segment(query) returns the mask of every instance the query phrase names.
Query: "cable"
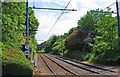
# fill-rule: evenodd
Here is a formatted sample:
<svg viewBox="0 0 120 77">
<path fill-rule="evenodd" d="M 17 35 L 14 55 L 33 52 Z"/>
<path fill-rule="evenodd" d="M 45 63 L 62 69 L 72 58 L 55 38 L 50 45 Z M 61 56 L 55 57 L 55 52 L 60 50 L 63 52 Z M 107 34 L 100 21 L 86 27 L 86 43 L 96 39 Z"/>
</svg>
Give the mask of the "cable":
<svg viewBox="0 0 120 77">
<path fill-rule="evenodd" d="M 113 3 L 107 7 L 104 8 L 104 9 L 103 8 L 101 12 L 115 4 L 116 2 Z M 116 13 L 114 11 L 116 11 L 116 10 L 113 10 L 113 11 L 109 12 L 108 13 Z M 94 12 L 100 12 L 100 11 L 94 11 Z M 102 12 L 105 13 L 105 12 Z M 106 12 L 107 13 L 107 12 Z"/>
<path fill-rule="evenodd" d="M 33 9 L 35 7 L 34 0 L 33 1 Z"/>
<path fill-rule="evenodd" d="M 63 11 L 57 19 L 55 23 L 54 24 L 45 37 L 45 40 L 47 38 L 49 34 L 52 30 L 56 24 L 59 20 L 61 16 L 62 16 L 69 4 L 70 4 L 71 0 L 70 0 L 68 4 L 66 6 L 64 10 L 63 8 Z M 103 10 L 104 10 L 110 7 L 116 3 L 115 1 L 114 3 L 113 3 L 107 7 L 104 8 Z"/>
<path fill-rule="evenodd" d="M 45 36 L 45 40 L 47 38 L 49 34 L 52 30 L 61 17 L 70 3 L 72 1 L 70 0 L 68 4 L 66 6 L 64 10 L 63 8 L 63 11 L 58 18 L 52 27 L 49 31 L 47 35 Z M 104 10 L 110 7 L 116 3 L 115 1 L 114 3 L 113 3 L 107 7 L 102 10 Z"/>
<path fill-rule="evenodd" d="M 49 34 L 52 30 L 60 18 L 61 17 L 68 6 L 70 4 L 71 0 L 70 0 L 63 11 L 58 18 L 52 27 L 49 31 L 47 35 L 45 36 L 45 40 L 47 38 Z"/>
<path fill-rule="evenodd" d="M 113 3 L 107 7 L 102 10 L 104 10 L 110 7 L 116 3 L 115 1 L 114 3 Z"/>
</svg>

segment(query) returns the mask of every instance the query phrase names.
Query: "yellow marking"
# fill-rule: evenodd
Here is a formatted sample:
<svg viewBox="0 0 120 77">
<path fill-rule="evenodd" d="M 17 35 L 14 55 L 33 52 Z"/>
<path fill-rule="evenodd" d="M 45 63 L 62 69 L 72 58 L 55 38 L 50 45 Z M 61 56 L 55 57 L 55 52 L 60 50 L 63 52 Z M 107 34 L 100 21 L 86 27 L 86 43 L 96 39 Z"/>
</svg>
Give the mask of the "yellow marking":
<svg viewBox="0 0 120 77">
<path fill-rule="evenodd" d="M 24 36 L 25 40 L 27 38 L 30 38 L 30 36 Z"/>
</svg>

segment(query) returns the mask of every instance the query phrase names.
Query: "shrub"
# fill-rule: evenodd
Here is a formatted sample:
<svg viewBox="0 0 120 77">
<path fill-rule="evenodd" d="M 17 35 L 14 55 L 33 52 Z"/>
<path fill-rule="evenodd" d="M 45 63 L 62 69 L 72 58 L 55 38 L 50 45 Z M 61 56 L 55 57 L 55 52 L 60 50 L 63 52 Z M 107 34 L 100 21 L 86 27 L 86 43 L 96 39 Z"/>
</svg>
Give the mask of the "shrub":
<svg viewBox="0 0 120 77">
<path fill-rule="evenodd" d="M 84 39 L 87 37 L 88 31 L 84 30 L 79 30 L 81 29 L 78 30 L 74 32 L 66 38 L 65 43 L 65 45 L 66 49 L 71 50 L 82 50 L 84 48 L 85 44 Z"/>
<path fill-rule="evenodd" d="M 3 47 L 2 50 L 2 75 L 31 75 L 32 77 L 33 73 L 33 66 L 31 62 L 25 58 L 25 57 L 22 51 L 17 51 L 9 47 L 5 48 L 7 47 Z"/>
</svg>

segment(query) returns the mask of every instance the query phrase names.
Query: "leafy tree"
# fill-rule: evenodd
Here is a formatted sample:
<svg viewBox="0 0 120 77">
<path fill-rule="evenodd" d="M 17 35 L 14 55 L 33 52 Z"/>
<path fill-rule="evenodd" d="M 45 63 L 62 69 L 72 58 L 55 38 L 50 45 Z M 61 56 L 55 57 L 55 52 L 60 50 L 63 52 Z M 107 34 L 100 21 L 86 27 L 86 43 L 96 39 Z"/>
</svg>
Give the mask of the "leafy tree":
<svg viewBox="0 0 120 77">
<path fill-rule="evenodd" d="M 117 33 L 118 35 L 117 31 L 118 33 L 117 21 L 115 17 L 109 16 L 105 16 L 107 17 L 103 17 L 105 18 L 97 23 L 98 27 L 96 29 L 98 32 L 102 34 L 102 36 L 97 36 L 94 38 L 95 42 L 93 45 L 92 55 L 93 53 L 94 55 L 92 61 L 105 62 L 114 61 L 112 62 L 118 61 L 119 57 L 120 59 L 118 52 L 119 54 L 118 47 L 118 37 Z"/>
<path fill-rule="evenodd" d="M 88 11 L 86 15 L 84 16 L 79 20 L 78 21 L 78 27 L 76 28 L 78 28 L 91 31 L 95 31 L 96 26 L 97 28 L 96 24 L 97 22 L 103 19 L 106 14 L 106 11 L 104 14 L 102 10 L 96 9 L 98 10 L 94 10 Z"/>
<path fill-rule="evenodd" d="M 80 29 L 76 31 L 75 31 L 70 35 L 66 38 L 65 43 L 65 45 L 66 49 L 71 50 L 81 50 L 82 52 L 83 47 L 84 49 L 85 44 L 84 40 L 87 36 L 88 31 L 84 30 L 80 30 Z"/>
<path fill-rule="evenodd" d="M 58 41 L 54 43 L 52 47 L 52 52 L 53 54 L 57 54 L 58 55 L 60 51 L 59 52 L 60 46 L 60 41 L 59 43 Z"/>
<path fill-rule="evenodd" d="M 58 36 L 57 37 L 57 41 L 51 44 L 50 45 L 51 41 L 50 40 L 51 38 L 46 42 L 48 46 L 52 45 L 50 49 L 52 49 L 52 53 L 55 54 L 61 55 L 76 59 L 81 60 L 87 60 L 91 62 L 101 62 L 103 63 L 108 62 L 117 63 L 120 59 L 118 47 L 118 39 L 117 32 L 118 30 L 116 17 L 112 17 L 112 14 L 109 8 L 108 11 L 104 11 L 97 9 L 98 10 L 94 10 L 88 11 L 86 15 L 81 18 L 78 22 L 78 27 L 72 28 L 71 28 L 69 32 L 64 34 L 65 35 Z M 62 36 L 62 38 L 60 37 Z"/>
<path fill-rule="evenodd" d="M 78 29 L 75 27 L 73 28 L 71 28 L 68 33 L 69 35 Z"/>
<path fill-rule="evenodd" d="M 14 67 L 14 62 L 15 63 L 17 64 L 15 66 L 18 65 L 19 67 L 19 64 L 24 64 L 21 68 L 22 70 L 22 67 L 24 71 L 20 70 L 23 72 L 26 71 L 31 71 L 29 74 L 34 74 L 32 73 L 31 73 L 33 70 L 33 68 L 27 69 L 25 71 L 25 69 L 26 67 L 25 68 L 23 66 L 24 66 L 26 66 L 26 65 L 25 63 L 23 63 L 25 64 L 21 63 L 26 61 L 25 56 L 22 54 L 20 53 L 23 53 L 20 48 L 23 43 L 25 42 L 25 37 L 24 39 L 25 33 L 25 29 L 26 13 L 26 4 L 23 2 L 14 2 L 6 3 L 8 2 L 3 2 L 2 5 L 2 42 L 3 48 L 2 52 L 5 53 L 2 58 L 3 58 L 3 66 L 6 66 L 8 64 L 7 68 L 4 69 L 4 74 L 6 73 L 7 75 L 7 71 L 5 70 L 9 69 L 9 60 L 4 58 L 7 56 L 5 54 L 9 55 L 6 57 L 13 57 L 10 59 L 12 68 L 18 68 L 16 67 Z M 29 8 L 29 28 L 31 33 L 30 34 L 30 40 L 29 38 L 30 46 L 32 51 L 30 52 L 36 52 L 37 43 L 35 39 L 35 32 L 36 34 L 35 29 L 36 31 L 39 24 L 38 21 L 35 17 L 34 14 L 34 10 L 33 12 L 32 8 Z M 13 59 L 18 59 L 14 56 L 20 56 L 24 58 L 19 58 L 19 60 L 23 59 L 23 61 L 17 62 L 18 61 Z M 9 74 L 12 72 L 12 74 L 16 72 L 15 69 L 13 72 L 12 70 Z M 27 65 L 29 66 L 31 67 L 31 65 L 29 62 Z M 14 51 L 17 51 L 17 52 L 14 53 Z M 14 54 L 16 53 L 17 53 L 19 54 Z M 10 52 L 12 52 L 13 50 L 13 53 Z M 28 72 L 24 72 L 26 73 Z M 9 51 L 10 50 L 12 51 Z M 13 67 L 12 65 L 13 64 Z"/>
<path fill-rule="evenodd" d="M 52 51 L 52 46 L 57 40 L 57 36 L 54 35 L 51 37 L 46 41 L 45 41 L 43 45 L 47 46 L 46 47 L 45 50 L 47 53 Z"/>
<path fill-rule="evenodd" d="M 66 49 L 65 50 L 64 42 L 65 40 L 62 35 L 60 36 L 58 36 L 58 40 L 52 45 L 52 53 L 55 54 L 59 54 L 57 55 L 63 54 Z"/>
</svg>

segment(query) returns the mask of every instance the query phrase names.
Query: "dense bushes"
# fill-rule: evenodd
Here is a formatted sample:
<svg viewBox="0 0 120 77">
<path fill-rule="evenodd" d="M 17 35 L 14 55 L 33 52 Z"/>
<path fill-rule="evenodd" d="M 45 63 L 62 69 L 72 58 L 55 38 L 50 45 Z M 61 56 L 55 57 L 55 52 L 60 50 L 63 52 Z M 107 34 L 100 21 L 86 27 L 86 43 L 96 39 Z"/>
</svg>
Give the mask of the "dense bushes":
<svg viewBox="0 0 120 77">
<path fill-rule="evenodd" d="M 117 34 L 118 30 L 116 18 L 111 16 L 109 16 L 105 17 L 105 18 L 96 24 L 100 25 L 96 28 L 96 32 L 97 30 L 100 34 L 101 33 L 102 36 L 96 36 L 94 39 L 95 43 L 93 44 L 92 53 L 94 53 L 94 59 L 91 59 L 98 62 L 107 62 L 114 61 L 112 62 L 118 61 L 119 57 L 120 58 L 119 54 L 118 45 L 118 36 Z"/>
<path fill-rule="evenodd" d="M 23 52 L 19 51 L 16 50 L 11 47 L 10 47 L 6 45 L 7 46 L 3 45 L 2 44 L 3 49 L 2 47 L 2 74 L 5 75 L 31 75 L 32 77 L 33 73 L 33 64 L 26 59 Z"/>
<path fill-rule="evenodd" d="M 52 51 L 50 52 L 53 52 L 57 54 L 65 56 L 76 59 L 81 60 L 86 60 L 90 62 L 105 63 L 109 64 L 110 63 L 115 64 L 119 64 L 118 62 L 120 59 L 120 57 L 118 47 L 118 32 L 117 19 L 116 17 L 112 17 L 112 13 L 109 12 L 111 12 L 108 8 L 108 11 L 105 11 L 97 9 L 98 10 L 94 10 L 88 11 L 86 15 L 84 16 L 79 20 L 78 21 L 78 26 L 75 28 L 70 29 L 70 31 L 65 35 L 57 36 L 57 41 L 52 44 Z M 66 36 L 62 38 L 61 37 L 61 36 Z"/>
<path fill-rule="evenodd" d="M 29 68 L 27 64 L 22 64 L 22 62 L 19 63 L 15 62 L 17 63 L 9 62 L 11 63 L 6 63 L 2 62 L 4 63 L 2 66 L 3 69 L 2 70 L 3 72 L 2 73 L 3 77 L 5 75 L 30 75 L 30 77 L 32 77 L 33 73 L 33 69 Z M 9 69 L 8 70 L 8 68 L 9 68 Z M 7 71 L 6 72 L 6 70 L 7 70 Z"/>
<path fill-rule="evenodd" d="M 93 10 L 89 12 L 87 12 L 87 15 L 86 15 L 79 20 L 78 24 L 79 26 L 77 27 L 83 30 L 87 30 L 89 31 L 88 34 L 91 32 L 92 32 L 92 36 L 94 37 L 90 38 L 92 41 L 92 43 L 86 46 L 86 48 L 84 48 L 84 42 L 85 36 L 83 39 L 82 36 L 76 34 L 77 32 L 76 30 L 76 33 L 74 32 L 66 38 L 65 45 L 68 50 L 75 50 L 73 51 L 74 53 L 76 49 L 79 50 L 84 49 L 81 51 L 85 51 L 89 52 L 85 55 L 84 54 L 84 58 L 79 57 L 83 60 L 88 60 L 90 62 L 108 63 L 112 62 L 114 64 L 116 63 L 117 64 L 119 59 L 120 59 L 118 48 L 118 36 L 117 34 L 118 30 L 117 21 L 116 17 L 112 17 L 112 14 L 105 12 L 105 13 L 102 11 L 96 10 L 100 12 L 94 12 Z M 81 40 L 81 43 L 80 43 L 77 41 Z M 90 47 L 90 50 L 86 49 L 89 47 Z M 83 54 L 77 53 L 81 56 Z M 82 33 L 80 32 L 78 33 L 82 35 Z M 80 37 L 76 37 L 76 35 L 78 36 Z M 86 35 L 84 34 L 83 34 L 84 36 Z M 71 53 L 73 52 L 68 52 Z M 82 46 L 79 46 L 80 45 Z M 75 49 L 72 49 L 73 48 Z M 76 59 L 76 56 L 75 57 Z"/>
<path fill-rule="evenodd" d="M 2 70 L 3 75 L 9 74 L 10 75 L 25 75 L 27 74 L 32 75 L 33 73 L 33 66 L 30 62 L 30 61 L 25 58 L 24 54 L 21 50 L 21 48 L 20 50 L 21 45 L 25 43 L 25 31 L 26 27 L 25 29 L 26 22 L 25 24 L 26 18 L 25 20 L 26 16 L 26 6 L 25 2 L 3 2 L 2 5 L 2 44 L 1 42 L 2 46 L 2 60 L 3 72 Z M 29 59 L 33 59 L 32 55 L 33 56 L 34 54 L 32 53 L 36 53 L 37 45 L 36 47 L 37 43 L 35 39 L 35 36 L 37 28 L 39 25 L 38 21 L 35 16 L 33 11 L 32 8 L 29 8 L 29 34 L 31 38 L 30 37 L 29 42 L 31 49 L 31 53 L 29 57 L 32 57 Z"/>
<path fill-rule="evenodd" d="M 65 43 L 65 45 L 66 49 L 71 50 L 82 50 L 84 48 L 85 44 L 84 39 L 87 38 L 88 31 L 84 30 L 79 30 L 81 29 L 78 30 L 74 32 L 66 38 Z"/>
</svg>

